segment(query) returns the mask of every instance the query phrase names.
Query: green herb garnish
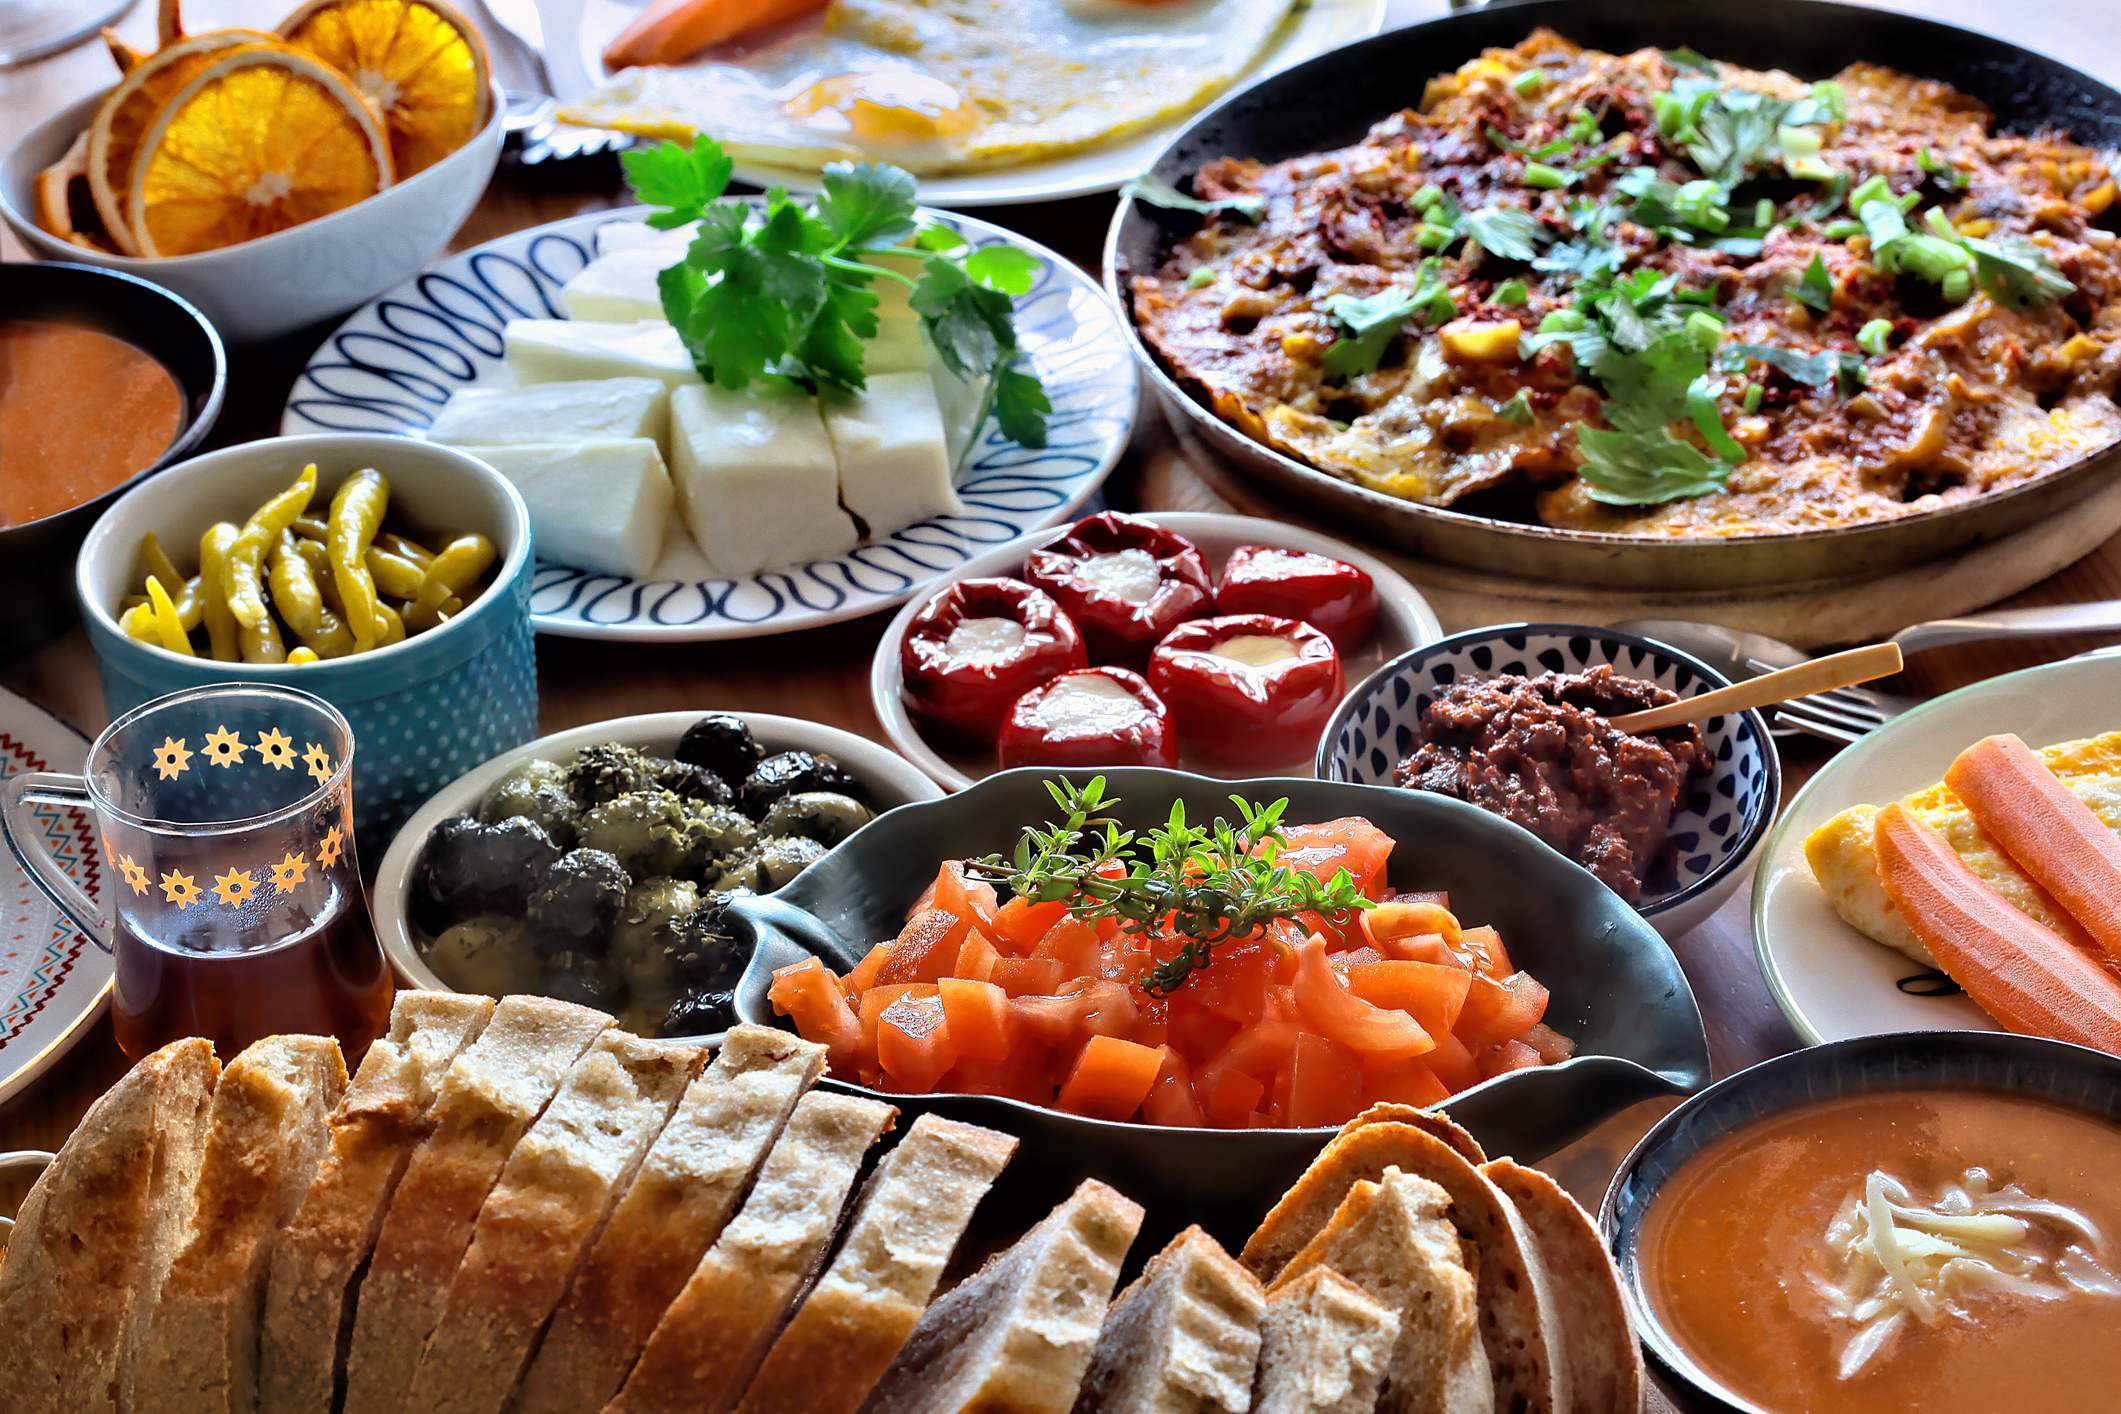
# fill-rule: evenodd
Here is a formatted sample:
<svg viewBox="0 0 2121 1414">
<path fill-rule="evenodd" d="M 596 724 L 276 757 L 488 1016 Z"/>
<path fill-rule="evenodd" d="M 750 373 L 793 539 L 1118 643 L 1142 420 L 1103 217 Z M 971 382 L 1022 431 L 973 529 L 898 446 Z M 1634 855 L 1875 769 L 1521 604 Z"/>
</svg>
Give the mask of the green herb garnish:
<svg viewBox="0 0 2121 1414">
<path fill-rule="evenodd" d="M 1340 328 L 1335 341 L 1325 352 L 1322 367 L 1326 377 L 1339 381 L 1376 370 L 1395 336 L 1409 318 L 1437 325 L 1454 316 L 1456 308 L 1447 290 L 1436 279 L 1437 262 L 1432 258 L 1424 261 L 1417 274 L 1417 286 L 1411 291 L 1393 287 L 1368 297 L 1333 295 L 1321 306 Z"/>
<path fill-rule="evenodd" d="M 1816 251 L 1799 281 L 1789 292 L 1792 299 L 1809 309 L 1822 314 L 1829 312 L 1832 303 L 1833 283 L 1821 257 Z"/>
<path fill-rule="evenodd" d="M 1526 391 L 1520 387 L 1512 396 L 1497 407 L 1497 415 L 1506 422 L 1520 426 L 1531 426 L 1535 420 L 1535 414 L 1529 403 Z"/>
<path fill-rule="evenodd" d="M 1464 227 L 1468 238 L 1499 259 L 1529 262 L 1536 257 L 1545 239 L 1545 231 L 1533 216 L 1523 210 L 1501 207 L 1487 207 L 1465 214 Z"/>
<path fill-rule="evenodd" d="M 1120 192 L 1121 200 L 1133 199 L 1155 207 L 1203 215 L 1232 214 L 1250 222 L 1257 222 L 1264 214 L 1264 199 L 1254 196 L 1242 196 L 1211 200 L 1196 198 L 1153 176 L 1144 175 L 1127 183 Z"/>
</svg>

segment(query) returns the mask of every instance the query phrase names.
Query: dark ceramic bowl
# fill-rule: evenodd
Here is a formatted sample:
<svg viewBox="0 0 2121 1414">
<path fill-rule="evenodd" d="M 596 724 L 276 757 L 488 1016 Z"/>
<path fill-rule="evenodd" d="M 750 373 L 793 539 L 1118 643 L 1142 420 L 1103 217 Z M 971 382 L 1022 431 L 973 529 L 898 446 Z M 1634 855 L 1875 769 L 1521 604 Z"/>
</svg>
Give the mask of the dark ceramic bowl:
<svg viewBox="0 0 2121 1414">
<path fill-rule="evenodd" d="M 1453 1096 L 1447 1109 L 1492 1151 L 1531 1161 L 1558 1148 L 1623 1106 L 1649 1096 L 1686 1093 L 1707 1081 L 1709 1057 L 1698 1009 L 1674 956 L 1650 926 L 1595 878 L 1514 825 L 1460 802 L 1411 792 L 1296 778 L 1230 782 L 1148 767 L 1065 773 L 1077 780 L 1104 774 L 1127 826 L 1161 824 L 1177 797 L 1195 820 L 1229 813 L 1232 791 L 1259 801 L 1288 797 L 1292 823 L 1364 815 L 1400 842 L 1391 861 L 1390 881 L 1400 889 L 1449 889 L 1454 912 L 1499 929 L 1516 961 L 1552 989 L 1548 1023 L 1578 1043 L 1578 1056 L 1558 1065 L 1509 1073 Z M 737 990 L 736 1012 L 745 1021 L 781 1025 L 766 997 L 772 971 L 814 953 L 843 973 L 877 941 L 897 934 L 907 910 L 945 859 L 981 856 L 1011 848 L 1024 827 L 1052 816 L 1047 770 L 1001 772 L 943 800 L 906 805 L 882 815 L 771 897 L 742 900 L 731 911 L 757 947 Z M 1186 1130 L 1095 1120 L 996 1096 L 880 1096 L 911 1112 L 929 1110 L 1016 1133 L 1023 1143 L 1011 1170 L 1013 1200 L 1036 1212 L 1088 1176 L 1112 1183 L 1176 1226 L 1194 1220 L 1225 1238 L 1240 1241 L 1319 1149 L 1331 1130 Z"/>
<path fill-rule="evenodd" d="M 88 529 L 125 489 L 189 453 L 207 436 L 221 408 L 228 368 L 219 333 L 198 309 L 171 292 L 138 277 L 79 264 L 50 262 L 34 264 L 0 264 L 0 309 L 8 318 L 68 323 L 92 328 L 129 342 L 158 360 L 174 377 L 184 398 L 185 419 L 174 439 L 157 460 L 109 490 L 53 516 L 0 529 L 0 590 L 9 608 L 0 618 L 0 655 L 26 652 L 56 636 L 75 620 L 72 563 Z"/>
<path fill-rule="evenodd" d="M 2051 1101 L 2121 1124 L 2121 1059 L 2071 1044 L 2009 1033 L 1941 1031 L 1874 1035 L 1808 1048 L 1765 1061 L 1724 1079 L 1679 1106 L 1648 1132 L 1620 1166 L 1601 1204 L 1600 1225 L 1619 1265 L 1627 1305 L 1647 1352 L 1666 1372 L 1714 1406 L 1756 1414 L 1771 1414 L 1730 1391 L 1683 1350 L 1660 1320 L 1645 1292 L 1638 1258 L 1644 1219 L 1675 1170 L 1717 1139 L 1771 1117 L 1837 1097 L 1945 1087 L 1976 1090 Z"/>
</svg>

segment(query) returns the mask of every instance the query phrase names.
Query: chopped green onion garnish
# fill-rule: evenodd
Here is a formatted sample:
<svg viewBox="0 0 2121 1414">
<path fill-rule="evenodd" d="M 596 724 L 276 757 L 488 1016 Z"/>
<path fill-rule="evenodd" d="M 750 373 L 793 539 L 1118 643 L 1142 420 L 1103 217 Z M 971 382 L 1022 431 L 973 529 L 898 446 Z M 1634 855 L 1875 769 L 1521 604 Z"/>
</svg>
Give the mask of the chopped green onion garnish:
<svg viewBox="0 0 2121 1414">
<path fill-rule="evenodd" d="M 1518 75 L 1512 82 L 1512 88 L 1518 95 L 1529 97 L 1538 93 L 1544 85 L 1544 75 L 1536 70 L 1530 70 Z"/>
<path fill-rule="evenodd" d="M 1918 165 L 1922 171 L 1937 178 L 1941 185 L 1953 190 L 1963 190 L 1968 184 L 1969 178 L 1953 166 L 1950 161 L 1935 155 L 1929 147 L 1923 147 L 1918 154 Z"/>
<path fill-rule="evenodd" d="M 1533 411 L 1530 407 L 1525 390 L 1519 389 L 1507 400 L 1498 406 L 1497 413 L 1504 421 L 1521 426 L 1531 425 L 1535 419 Z"/>
<path fill-rule="evenodd" d="M 1426 212 L 1444 199 L 1446 194 L 1435 184 L 1426 184 L 1415 192 L 1410 201 L 1411 208 L 1417 212 Z"/>
<path fill-rule="evenodd" d="M 1724 329 L 1723 320 L 1706 311 L 1697 309 L 1687 315 L 1684 326 L 1689 337 L 1704 353 L 1713 352 L 1722 339 Z"/>
<path fill-rule="evenodd" d="M 1832 222 L 1823 228 L 1822 233 L 1825 239 L 1832 241 L 1844 241 L 1853 236 L 1863 233 L 1864 228 L 1859 221 L 1844 218 Z"/>
<path fill-rule="evenodd" d="M 1441 250 L 1455 238 L 1455 233 L 1450 227 L 1424 221 L 1415 231 L 1415 237 L 1418 245 L 1427 250 Z"/>
<path fill-rule="evenodd" d="M 1938 207 L 1931 207 L 1924 214 L 1924 223 L 1932 233 L 1943 239 L 1955 241 L 1960 240 L 1960 234 L 1944 211 Z"/>
<path fill-rule="evenodd" d="M 1763 197 L 1756 201 L 1754 213 L 1754 226 L 1764 228 L 1772 224 L 1774 220 L 1774 204 L 1771 199 Z"/>
<path fill-rule="evenodd" d="M 1216 277 L 1212 268 L 1204 266 L 1195 268 L 1188 276 L 1186 284 L 1189 289 L 1199 289 L 1213 283 Z"/>
<path fill-rule="evenodd" d="M 1685 398 L 1689 415 L 1711 450 L 1729 465 L 1735 466 L 1747 460 L 1745 450 L 1729 434 L 1724 425 L 1717 399 L 1724 387 L 1722 380 L 1705 373 L 1694 378 L 1687 387 Z"/>
<path fill-rule="evenodd" d="M 1872 356 L 1882 356 L 1887 350 L 1887 343 L 1893 328 L 1891 321 L 1881 318 L 1874 318 L 1863 325 L 1856 336 L 1857 346 Z"/>
<path fill-rule="evenodd" d="M 1823 149 L 1823 140 L 1817 131 L 1807 128 L 1783 126 L 1777 129 L 1776 140 L 1786 158 L 1815 157 Z"/>
<path fill-rule="evenodd" d="M 1528 288 L 1522 280 L 1511 279 L 1498 286 L 1491 297 L 1492 302 L 1499 305 L 1520 306 L 1527 304 L 1529 296 Z"/>
<path fill-rule="evenodd" d="M 1836 122 L 1846 121 L 1846 103 L 1844 90 L 1839 83 L 1831 80 L 1821 80 L 1813 83 L 1811 90 L 1814 101 L 1824 110 L 1827 117 Z"/>
<path fill-rule="evenodd" d="M 1874 201 L 1892 201 L 1890 189 L 1884 178 L 1877 175 L 1872 175 L 1859 184 L 1849 193 L 1848 204 L 1851 210 L 1860 214 L 1865 204 Z"/>
<path fill-rule="evenodd" d="M 1551 190 L 1566 187 L 1572 179 L 1572 175 L 1560 169 L 1543 162 L 1529 161 L 1524 164 L 1523 177 L 1526 184 L 1535 188 Z"/>
<path fill-rule="evenodd" d="M 1819 158 L 1810 156 L 1786 158 L 1784 165 L 1785 170 L 1793 179 L 1809 181 L 1831 181 L 1841 174 L 1836 168 Z"/>
<path fill-rule="evenodd" d="M 1755 412 L 1760 405 L 1765 391 L 1760 384 L 1747 382 L 1744 386 L 1740 401 L 1742 411 L 1748 414 Z"/>
<path fill-rule="evenodd" d="M 1576 332 L 1588 328 L 1589 320 L 1581 311 L 1570 309 L 1552 311 L 1542 318 L 1539 328 L 1539 333 Z"/>
<path fill-rule="evenodd" d="M 1970 296 L 1972 289 L 1971 273 L 1963 268 L 1949 272 L 1940 283 L 1940 292 L 1945 299 L 1956 304 L 1964 301 Z"/>
</svg>

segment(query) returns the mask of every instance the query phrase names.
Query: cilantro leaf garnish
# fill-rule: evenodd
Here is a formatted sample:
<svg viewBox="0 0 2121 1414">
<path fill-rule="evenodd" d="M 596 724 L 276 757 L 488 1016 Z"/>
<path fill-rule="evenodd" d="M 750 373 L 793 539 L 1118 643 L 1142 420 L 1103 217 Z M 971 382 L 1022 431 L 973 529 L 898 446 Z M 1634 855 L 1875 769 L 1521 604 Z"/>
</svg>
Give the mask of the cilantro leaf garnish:
<svg viewBox="0 0 2121 1414">
<path fill-rule="evenodd" d="M 1585 426 L 1577 428 L 1578 443 L 1584 462 L 1578 473 L 1591 500 L 1612 506 L 1644 506 L 1701 496 L 1722 489 L 1731 468 L 1729 464 L 1706 455 L 1700 449 L 1662 429 L 1648 434 L 1630 434 Z"/>
<path fill-rule="evenodd" d="M 1544 237 L 1544 229 L 1528 212 L 1513 208 L 1487 207 L 1465 214 L 1465 227 L 1468 238 L 1499 259 L 1529 262 L 1537 256 Z"/>
<path fill-rule="evenodd" d="M 896 167 L 868 163 L 831 165 L 825 169 L 817 202 L 817 215 L 848 245 L 858 247 L 895 243 L 914 232 L 917 186 L 912 174 Z"/>
<path fill-rule="evenodd" d="M 1205 200 L 1191 196 L 1154 176 L 1144 175 L 1127 183 L 1120 192 L 1121 200 L 1133 199 L 1155 207 L 1204 215 L 1228 213 L 1256 223 L 1264 213 L 1264 199 L 1254 196 L 1243 196 L 1214 200 Z"/>
<path fill-rule="evenodd" d="M 1324 354 L 1323 371 L 1329 379 L 1342 380 L 1376 370 L 1391 342 L 1408 319 L 1419 316 L 1424 322 L 1440 323 L 1456 312 L 1448 293 L 1434 278 L 1435 260 L 1423 261 L 1416 289 L 1391 288 L 1365 298 L 1337 294 L 1324 301 L 1323 309 L 1340 327 L 1341 332 Z"/>
<path fill-rule="evenodd" d="M 712 142 L 698 143 L 689 148 L 670 141 L 653 147 L 634 147 L 620 155 L 630 185 L 642 203 L 669 209 L 650 214 L 646 223 L 658 229 L 673 229 L 701 219 L 707 205 L 722 196 L 733 173 L 734 161 Z"/>
<path fill-rule="evenodd" d="M 1977 238 L 1963 238 L 1963 245 L 1975 256 L 1977 280 L 1998 300 L 2012 309 L 2028 309 L 2060 298 L 2076 290 L 2075 284 L 2059 273 L 2038 246 L 2025 239 L 1992 240 Z"/>
<path fill-rule="evenodd" d="M 1833 289 L 1833 283 L 1820 254 L 1815 252 L 1798 283 L 1789 292 L 1793 300 L 1818 313 L 1827 313 L 1831 308 Z"/>
<path fill-rule="evenodd" d="M 1854 354 L 1830 350 L 1807 353 L 1775 346 L 1742 343 L 1724 346 L 1720 362 L 1727 371 L 1739 371 L 1748 359 L 1761 362 L 1780 371 L 1796 382 L 1814 387 L 1837 385 L 1843 393 L 1850 394 L 1862 387 L 1867 378 L 1862 359 Z"/>
</svg>

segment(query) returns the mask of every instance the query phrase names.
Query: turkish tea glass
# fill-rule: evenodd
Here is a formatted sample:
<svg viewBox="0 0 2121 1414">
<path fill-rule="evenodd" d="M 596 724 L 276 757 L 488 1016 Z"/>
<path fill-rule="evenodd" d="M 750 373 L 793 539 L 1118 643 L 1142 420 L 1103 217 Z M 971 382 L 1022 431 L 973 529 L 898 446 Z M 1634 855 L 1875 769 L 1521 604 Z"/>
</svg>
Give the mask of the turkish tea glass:
<svg viewBox="0 0 2121 1414">
<path fill-rule="evenodd" d="M 22 773 L 0 783 L 0 818 L 9 845 L 34 881 L 84 933 L 114 954 L 112 1016 L 119 1045 L 134 1060 L 175 1039 L 204 1035 L 225 1059 L 262 1036 L 284 1033 L 332 1034 L 355 1059 L 386 1027 L 395 986 L 366 911 L 352 828 L 353 734 L 337 709 L 307 692 L 261 684 L 227 684 L 185 690 L 148 702 L 114 721 L 90 747 L 84 774 Z M 83 808 L 93 815 L 106 868 L 100 904 L 50 856 L 30 811 L 35 804 Z"/>
</svg>

